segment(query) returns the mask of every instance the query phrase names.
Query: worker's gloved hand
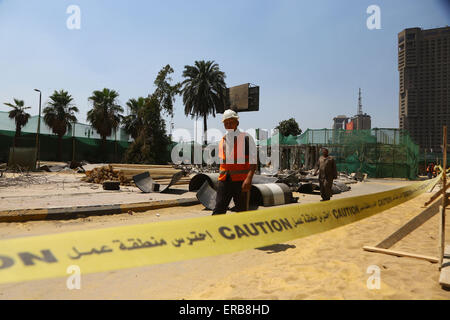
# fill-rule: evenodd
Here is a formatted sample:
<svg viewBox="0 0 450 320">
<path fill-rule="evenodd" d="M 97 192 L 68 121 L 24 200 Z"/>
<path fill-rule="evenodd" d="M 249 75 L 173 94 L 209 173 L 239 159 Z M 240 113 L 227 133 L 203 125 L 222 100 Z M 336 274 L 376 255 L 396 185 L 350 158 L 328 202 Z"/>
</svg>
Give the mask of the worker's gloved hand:
<svg viewBox="0 0 450 320">
<path fill-rule="evenodd" d="M 246 192 L 250 191 L 252 183 L 251 180 L 247 179 L 245 179 L 242 185 L 242 192 Z"/>
</svg>

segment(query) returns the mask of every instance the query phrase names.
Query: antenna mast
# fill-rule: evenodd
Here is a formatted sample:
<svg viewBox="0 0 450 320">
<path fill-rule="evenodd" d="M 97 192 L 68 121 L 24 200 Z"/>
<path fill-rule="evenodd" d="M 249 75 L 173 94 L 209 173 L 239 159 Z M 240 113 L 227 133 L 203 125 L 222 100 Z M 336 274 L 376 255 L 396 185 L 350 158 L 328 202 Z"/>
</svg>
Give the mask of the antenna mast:
<svg viewBox="0 0 450 320">
<path fill-rule="evenodd" d="M 361 88 L 359 88 L 359 92 L 358 107 L 358 115 L 362 115 L 363 114 L 362 107 L 362 103 Z"/>
</svg>

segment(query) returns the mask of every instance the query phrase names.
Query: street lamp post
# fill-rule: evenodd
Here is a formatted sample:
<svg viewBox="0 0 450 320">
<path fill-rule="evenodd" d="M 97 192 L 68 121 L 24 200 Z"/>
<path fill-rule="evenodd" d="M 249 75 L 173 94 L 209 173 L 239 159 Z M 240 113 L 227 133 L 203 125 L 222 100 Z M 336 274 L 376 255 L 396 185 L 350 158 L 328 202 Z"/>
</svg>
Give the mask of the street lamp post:
<svg viewBox="0 0 450 320">
<path fill-rule="evenodd" d="M 40 90 L 36 89 L 33 90 L 40 93 L 39 102 L 39 108 L 38 123 L 37 127 L 36 144 L 36 163 L 37 165 L 36 169 L 40 168 L 39 167 L 40 161 L 39 162 L 40 150 L 40 143 L 39 139 L 40 133 L 40 128 L 41 110 L 41 102 L 42 94 Z"/>
<path fill-rule="evenodd" d="M 73 126 L 72 139 L 73 144 L 72 157 L 72 162 L 75 163 L 75 127 L 76 123 L 74 120 Z"/>
</svg>

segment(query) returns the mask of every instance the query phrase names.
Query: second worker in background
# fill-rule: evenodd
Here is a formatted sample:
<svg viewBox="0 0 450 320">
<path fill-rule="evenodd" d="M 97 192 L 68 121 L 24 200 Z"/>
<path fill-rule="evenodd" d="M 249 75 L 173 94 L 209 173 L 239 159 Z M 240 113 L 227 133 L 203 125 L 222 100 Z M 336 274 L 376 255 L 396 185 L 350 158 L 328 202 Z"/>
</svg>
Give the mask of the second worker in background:
<svg viewBox="0 0 450 320">
<path fill-rule="evenodd" d="M 322 148 L 322 156 L 319 158 L 314 175 L 316 175 L 319 170 L 319 176 L 320 192 L 322 199 L 321 201 L 326 201 L 330 200 L 332 196 L 332 192 L 333 180 L 337 178 L 337 172 L 336 163 L 333 157 L 329 156 L 329 152 L 327 148 Z"/>
</svg>

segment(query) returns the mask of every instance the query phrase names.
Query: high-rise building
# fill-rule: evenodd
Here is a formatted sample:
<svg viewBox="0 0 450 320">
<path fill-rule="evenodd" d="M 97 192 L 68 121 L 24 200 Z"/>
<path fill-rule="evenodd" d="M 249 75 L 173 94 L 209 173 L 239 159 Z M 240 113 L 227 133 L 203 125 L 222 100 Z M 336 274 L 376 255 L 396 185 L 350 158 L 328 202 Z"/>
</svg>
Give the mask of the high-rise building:
<svg viewBox="0 0 450 320">
<path fill-rule="evenodd" d="M 408 28 L 398 34 L 398 66 L 400 83 L 399 98 L 399 127 L 408 131 L 413 140 L 424 150 L 436 152 L 441 152 L 442 138 L 442 129 L 444 125 L 450 126 L 450 27 L 446 27 L 426 30 L 418 28 Z"/>
<path fill-rule="evenodd" d="M 332 129 L 336 130 L 340 129 L 344 129 L 345 130 L 349 119 L 347 116 L 343 115 L 339 115 L 333 119 L 333 125 Z"/>
<path fill-rule="evenodd" d="M 371 116 L 367 114 L 357 114 L 359 115 L 355 115 L 351 120 L 352 123 L 353 121 L 353 126 L 354 130 L 370 130 L 371 128 Z"/>
</svg>

